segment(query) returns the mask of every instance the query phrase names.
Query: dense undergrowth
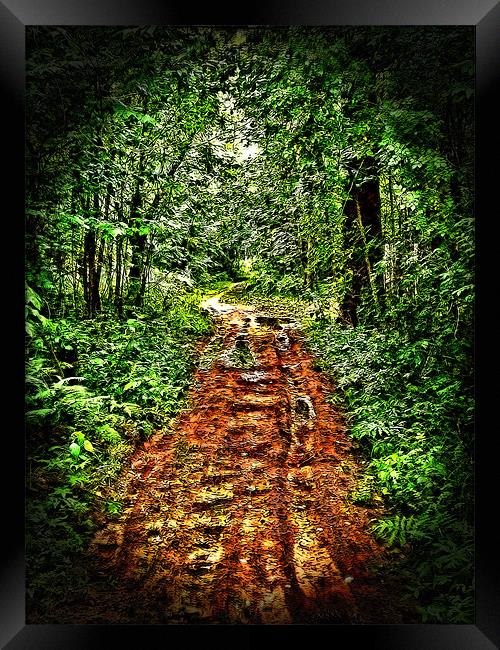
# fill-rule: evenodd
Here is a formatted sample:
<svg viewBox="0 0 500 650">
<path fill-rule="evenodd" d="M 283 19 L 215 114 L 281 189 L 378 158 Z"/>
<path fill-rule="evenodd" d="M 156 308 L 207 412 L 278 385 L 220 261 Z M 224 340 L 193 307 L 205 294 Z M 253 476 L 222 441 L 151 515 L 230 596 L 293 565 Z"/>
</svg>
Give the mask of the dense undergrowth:
<svg viewBox="0 0 500 650">
<path fill-rule="evenodd" d="M 472 623 L 474 614 L 473 568 L 474 551 L 473 518 L 473 413 L 472 368 L 468 363 L 467 350 L 444 328 L 442 334 L 431 339 L 403 333 L 397 328 L 360 325 L 356 328 L 336 322 L 323 308 L 320 296 L 313 300 L 304 292 L 300 295 L 262 293 L 258 284 L 249 283 L 245 286 L 237 287 L 226 296 L 257 305 L 274 313 L 296 314 L 302 324 L 308 345 L 318 359 L 318 367 L 333 378 L 336 388 L 330 399 L 344 414 L 352 437 L 367 461 L 356 491 L 351 496 L 353 503 L 371 506 L 383 499 L 388 515 L 381 520 L 373 519 L 372 532 L 389 548 L 393 558 L 391 571 L 405 586 L 408 602 L 417 607 L 417 616 L 423 623 Z M 464 368 L 469 368 L 469 377 L 463 376 Z"/>
<path fill-rule="evenodd" d="M 417 599 L 422 622 L 470 623 L 473 619 L 473 538 L 471 449 L 464 448 L 464 432 L 472 430 L 473 396 L 464 394 L 462 382 L 454 376 L 453 363 L 443 363 L 443 342 L 423 340 L 416 341 L 404 340 L 399 333 L 366 327 L 351 328 L 323 323 L 311 324 L 309 331 L 312 346 L 324 363 L 324 367 L 336 376 L 352 437 L 358 440 L 370 459 L 367 471 L 353 497 L 357 503 L 370 504 L 378 492 L 390 508 L 390 515 L 374 524 L 373 530 L 382 541 L 397 551 L 401 549 L 404 559 L 393 568 L 406 579 L 408 595 Z"/>
<path fill-rule="evenodd" d="M 168 429 L 170 420 L 180 411 L 195 363 L 194 344 L 212 330 L 211 319 L 199 310 L 200 294 L 195 291 L 179 294 L 165 313 L 136 313 L 135 317 L 122 320 L 106 317 L 82 320 L 75 317 L 49 318 L 43 315 L 42 301 L 34 291 L 29 290 L 28 329 L 32 335 L 27 346 L 26 386 L 27 412 L 27 593 L 32 617 L 36 611 L 45 620 L 57 603 L 67 601 L 73 592 L 85 585 L 87 574 L 82 554 L 97 523 L 102 516 L 119 516 L 122 508 L 114 483 L 123 465 L 135 448 L 155 431 Z"/>
<path fill-rule="evenodd" d="M 359 325 L 356 329 L 333 321 L 316 303 L 298 295 L 264 295 L 246 282 L 233 285 L 221 280 L 203 291 L 224 292 L 224 301 L 250 302 L 270 312 L 298 316 L 321 368 L 333 376 L 338 389 L 330 398 L 343 410 L 352 435 L 369 461 L 351 501 L 370 507 L 381 497 L 389 509 L 387 518 L 373 521 L 373 532 L 393 551 L 393 571 L 406 582 L 408 599 L 419 603 L 418 612 L 422 622 L 469 623 L 473 617 L 473 550 L 471 453 L 473 406 L 472 394 L 463 391 L 464 378 L 457 373 L 466 360 L 450 356 L 450 340 L 445 337 L 432 340 L 404 338 L 399 331 Z M 44 318 L 40 313 L 40 298 L 31 291 L 29 323 L 35 335 L 28 347 L 27 384 L 29 451 L 28 464 L 28 596 L 34 601 L 43 593 L 42 606 L 47 608 L 69 597 L 88 578 L 80 556 L 100 516 L 120 515 L 121 505 L 112 485 L 135 446 L 156 430 L 167 428 L 169 420 L 181 409 L 194 364 L 194 342 L 208 334 L 213 324 L 199 308 L 201 293 L 194 291 L 180 295 L 163 315 L 145 313 L 120 321 L 104 317 L 88 320 Z M 45 442 L 49 434 L 52 443 L 47 452 Z"/>
<path fill-rule="evenodd" d="M 369 506 L 376 497 L 384 500 L 390 515 L 374 524 L 374 533 L 394 551 L 394 571 L 407 577 L 409 595 L 418 599 L 423 623 L 472 623 L 474 220 L 474 30 L 468 26 L 364 27 L 211 27 L 33 27 L 27 30 L 27 163 L 26 186 L 27 331 L 28 589 L 31 610 L 43 614 L 86 576 L 76 561 L 99 513 L 120 514 L 120 504 L 112 485 L 131 449 L 155 430 L 163 430 L 179 409 L 192 372 L 195 341 L 209 332 L 210 318 L 199 311 L 200 291 L 226 289 L 226 302 L 248 301 L 300 320 L 311 348 L 338 386 L 335 396 L 369 465 L 352 500 Z"/>
</svg>

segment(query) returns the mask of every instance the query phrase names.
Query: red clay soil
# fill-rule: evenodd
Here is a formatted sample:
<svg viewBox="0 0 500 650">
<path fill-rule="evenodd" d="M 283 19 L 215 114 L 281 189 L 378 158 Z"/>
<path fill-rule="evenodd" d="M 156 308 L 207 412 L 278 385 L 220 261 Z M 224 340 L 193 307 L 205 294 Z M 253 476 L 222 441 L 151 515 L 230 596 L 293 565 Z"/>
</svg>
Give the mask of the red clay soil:
<svg viewBox="0 0 500 650">
<path fill-rule="evenodd" d="M 325 400 L 333 389 L 326 378 L 314 369 L 314 358 L 304 349 L 300 332 L 292 323 L 266 318 L 247 307 L 222 305 L 213 299 L 211 308 L 217 312 L 218 332 L 207 346 L 194 379 L 190 397 L 191 408 L 179 416 L 171 433 L 156 434 L 135 453 L 120 483 L 127 502 L 121 518 L 110 522 L 95 535 L 89 554 L 96 574 L 104 577 L 101 586 L 89 591 L 85 604 L 71 622 L 86 623 L 258 624 L 331 623 L 400 623 L 403 616 L 394 590 L 372 566 L 385 562 L 384 551 L 369 532 L 369 521 L 382 513 L 352 503 L 348 495 L 355 488 L 359 467 L 344 424 L 337 410 Z"/>
</svg>

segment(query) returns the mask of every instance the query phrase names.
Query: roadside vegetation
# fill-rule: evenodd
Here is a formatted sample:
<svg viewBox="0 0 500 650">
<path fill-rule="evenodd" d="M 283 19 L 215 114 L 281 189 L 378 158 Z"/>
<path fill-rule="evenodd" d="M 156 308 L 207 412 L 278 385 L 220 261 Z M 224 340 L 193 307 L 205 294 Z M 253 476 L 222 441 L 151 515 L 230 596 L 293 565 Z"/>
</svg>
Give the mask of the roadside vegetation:
<svg viewBox="0 0 500 650">
<path fill-rule="evenodd" d="M 331 399 L 343 412 L 368 468 L 351 500 L 368 505 L 381 498 L 391 514 L 373 523 L 373 533 L 394 552 L 394 571 L 407 577 L 408 595 L 419 602 L 418 616 L 426 623 L 473 623 L 473 520 L 474 406 L 473 347 L 474 265 L 473 178 L 473 29 L 466 27 L 324 27 L 319 28 L 89 27 L 32 26 L 27 29 L 26 324 L 27 559 L 29 610 L 45 612 L 86 581 L 84 551 L 100 517 L 120 517 L 122 507 L 115 490 L 117 478 L 134 450 L 155 432 L 168 432 L 171 420 L 183 409 L 201 343 L 214 331 L 211 315 L 200 307 L 204 295 L 226 291 L 224 300 L 249 302 L 298 317 L 320 368 L 332 376 L 337 388 Z"/>
</svg>

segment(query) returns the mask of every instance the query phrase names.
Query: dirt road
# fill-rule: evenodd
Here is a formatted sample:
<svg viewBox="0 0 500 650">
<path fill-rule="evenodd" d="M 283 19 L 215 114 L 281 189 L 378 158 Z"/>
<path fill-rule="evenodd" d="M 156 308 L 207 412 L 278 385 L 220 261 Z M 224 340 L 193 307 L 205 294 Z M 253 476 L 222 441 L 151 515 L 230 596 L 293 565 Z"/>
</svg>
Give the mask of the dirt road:
<svg viewBox="0 0 500 650">
<path fill-rule="evenodd" d="M 218 330 L 203 352 L 190 395 L 191 408 L 179 415 L 173 433 L 157 434 L 135 453 L 122 479 L 122 489 L 127 495 L 127 503 L 120 520 L 110 522 L 95 536 L 90 553 L 97 575 L 105 576 L 105 585 L 90 594 L 77 622 L 136 623 L 203 623 L 272 624 L 313 623 L 396 623 L 401 621 L 391 588 L 383 580 L 383 572 L 373 573 L 372 565 L 383 559 L 383 551 L 369 532 L 369 520 L 377 515 L 376 511 L 352 504 L 348 494 L 356 487 L 357 463 L 341 417 L 326 400 L 333 387 L 314 367 L 314 360 L 303 346 L 299 330 L 292 321 L 260 315 L 248 307 L 224 305 L 215 298 L 204 305 L 215 314 Z"/>
</svg>

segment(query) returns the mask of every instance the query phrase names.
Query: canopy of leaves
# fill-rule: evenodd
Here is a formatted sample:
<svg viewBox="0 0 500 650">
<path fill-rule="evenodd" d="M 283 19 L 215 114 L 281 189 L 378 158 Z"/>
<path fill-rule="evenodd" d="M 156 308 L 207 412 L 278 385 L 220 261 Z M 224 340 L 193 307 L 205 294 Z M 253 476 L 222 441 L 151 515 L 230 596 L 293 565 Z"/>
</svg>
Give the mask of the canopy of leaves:
<svg viewBox="0 0 500 650">
<path fill-rule="evenodd" d="M 187 382 L 195 339 L 211 328 L 198 309 L 199 290 L 220 281 L 245 280 L 248 292 L 277 299 L 298 298 L 310 304 L 308 337 L 344 392 L 344 405 L 352 421 L 352 435 L 366 445 L 372 479 L 398 516 L 378 527 L 378 533 L 392 544 L 414 543 L 423 621 L 470 623 L 471 556 L 459 554 L 460 544 L 470 548 L 473 393 L 474 226 L 473 221 L 473 30 L 467 27 L 46 27 L 27 28 L 26 109 L 26 319 L 28 370 L 27 395 L 33 445 L 43 455 L 52 449 L 52 469 L 64 469 L 72 484 L 82 485 L 95 458 L 115 472 L 104 446 L 129 439 L 134 426 L 143 433 L 160 424 L 159 411 L 174 414 Z M 50 503 L 79 508 L 64 492 Z M 449 531 L 444 547 L 438 546 L 442 530 Z"/>
</svg>

